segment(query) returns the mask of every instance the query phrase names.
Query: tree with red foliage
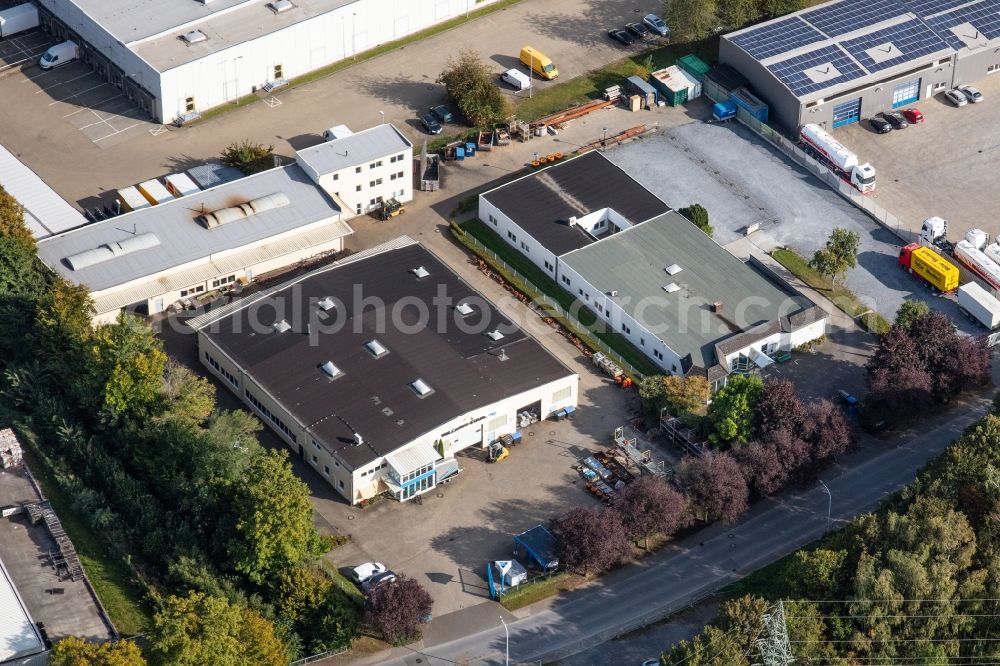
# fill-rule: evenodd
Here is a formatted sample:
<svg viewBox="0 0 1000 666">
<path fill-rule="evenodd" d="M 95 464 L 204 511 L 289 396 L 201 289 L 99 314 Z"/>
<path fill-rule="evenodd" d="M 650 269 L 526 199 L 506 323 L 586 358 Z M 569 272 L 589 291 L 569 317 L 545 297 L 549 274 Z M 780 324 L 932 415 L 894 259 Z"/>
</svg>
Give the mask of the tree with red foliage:
<svg viewBox="0 0 1000 666">
<path fill-rule="evenodd" d="M 809 433 L 807 437 L 811 445 L 811 457 L 814 463 L 824 463 L 847 451 L 853 446 L 855 439 L 853 430 L 844 410 L 828 400 L 822 399 L 812 403 L 808 406 L 809 424 Z"/>
<path fill-rule="evenodd" d="M 865 420 L 870 421 L 885 419 L 891 423 L 898 423 L 911 414 L 918 414 L 930 407 L 934 401 L 931 376 L 924 369 L 912 367 L 904 367 L 896 370 L 882 368 L 869 372 L 867 379 L 869 394 L 865 399 L 863 416 Z"/>
<path fill-rule="evenodd" d="M 676 489 L 659 479 L 649 476 L 639 478 L 624 488 L 614 506 L 614 510 L 619 513 L 629 539 L 636 541 L 641 538 L 646 546 L 650 535 L 661 534 L 668 538 L 689 523 L 688 500 Z"/>
<path fill-rule="evenodd" d="M 765 383 L 761 398 L 755 408 L 755 419 L 758 438 L 766 438 L 770 433 L 780 430 L 784 430 L 795 435 L 801 434 L 806 425 L 807 411 L 797 394 L 793 383 L 785 378 L 770 379 Z"/>
<path fill-rule="evenodd" d="M 740 465 L 747 485 L 756 498 L 765 498 L 782 489 L 788 481 L 788 476 L 784 465 L 778 456 L 777 449 L 772 445 L 755 440 L 745 447 L 736 450 L 735 455 Z"/>
<path fill-rule="evenodd" d="M 675 477 L 678 487 L 687 494 L 698 517 L 707 522 L 721 520 L 732 522 L 739 518 L 748 508 L 748 490 L 747 483 L 735 458 L 728 453 L 707 452 L 700 456 L 686 456 L 677 468 Z"/>
<path fill-rule="evenodd" d="M 396 580 L 378 586 L 366 599 L 364 614 L 365 622 L 387 642 L 391 644 L 401 644 L 416 639 L 419 634 L 418 625 L 426 619 L 431 612 L 433 601 L 429 593 L 414 580 L 403 575 L 397 575 Z"/>
<path fill-rule="evenodd" d="M 947 368 L 954 378 L 955 385 L 958 391 L 962 391 L 980 386 L 989 381 L 991 373 L 991 358 L 989 349 L 984 340 L 965 337 L 961 337 L 956 340 L 955 350 L 949 360 Z"/>
<path fill-rule="evenodd" d="M 585 576 L 591 571 L 600 573 L 622 560 L 629 551 L 628 537 L 620 514 L 616 511 L 593 506 L 575 508 L 550 522 L 550 529 L 557 541 L 557 554 L 561 563 L 569 570 L 580 569 Z"/>
</svg>

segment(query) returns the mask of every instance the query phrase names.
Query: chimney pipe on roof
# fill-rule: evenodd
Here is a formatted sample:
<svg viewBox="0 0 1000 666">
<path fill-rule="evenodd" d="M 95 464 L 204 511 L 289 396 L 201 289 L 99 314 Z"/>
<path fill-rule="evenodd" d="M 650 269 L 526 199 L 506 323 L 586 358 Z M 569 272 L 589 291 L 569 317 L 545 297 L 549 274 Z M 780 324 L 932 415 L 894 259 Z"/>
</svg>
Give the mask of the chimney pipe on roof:
<svg viewBox="0 0 1000 666">
<path fill-rule="evenodd" d="M 722 312 L 723 308 L 723 303 L 718 301 L 712 303 L 711 307 L 711 311 L 715 313 Z"/>
<path fill-rule="evenodd" d="M 361 445 L 365 442 L 364 441 L 362 437 L 359 433 L 354 433 L 355 444 L 357 445 Z"/>
</svg>

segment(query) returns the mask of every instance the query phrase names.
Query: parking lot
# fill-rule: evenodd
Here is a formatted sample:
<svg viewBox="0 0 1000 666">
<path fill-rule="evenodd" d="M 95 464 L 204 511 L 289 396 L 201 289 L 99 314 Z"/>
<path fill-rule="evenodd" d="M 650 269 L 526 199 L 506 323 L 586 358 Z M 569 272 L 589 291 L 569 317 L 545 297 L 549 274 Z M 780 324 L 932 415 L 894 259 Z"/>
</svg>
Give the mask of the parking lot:
<svg viewBox="0 0 1000 666">
<path fill-rule="evenodd" d="M 871 308 L 891 320 L 904 299 L 915 298 L 927 302 L 930 307 L 948 314 L 959 326 L 973 333 L 976 329 L 959 313 L 954 297 L 933 296 L 922 283 L 898 268 L 898 238 L 740 124 L 709 124 L 697 122 L 667 129 L 652 137 L 608 151 L 608 156 L 675 209 L 699 202 L 708 210 L 716 241 L 725 246 L 740 240 L 751 223 L 762 226 L 748 239 L 765 253 L 784 245 L 807 257 L 824 245 L 833 227 L 855 230 L 861 238 L 857 267 L 848 272 L 845 283 Z M 913 128 L 914 134 L 925 127 Z"/>
<path fill-rule="evenodd" d="M 861 158 L 875 166 L 877 174 L 876 202 L 904 220 L 912 229 L 917 230 L 924 219 L 935 214 L 951 221 L 950 237 L 960 239 L 968 228 L 979 227 L 996 237 L 1000 232 L 1000 219 L 992 213 L 1000 208 L 1000 171 L 996 167 L 1000 151 L 1000 78 L 992 77 L 972 84 L 984 94 L 984 101 L 956 108 L 941 95 L 915 103 L 925 117 L 926 122 L 884 135 L 875 134 L 865 122 L 837 129 L 832 133 Z"/>
</svg>

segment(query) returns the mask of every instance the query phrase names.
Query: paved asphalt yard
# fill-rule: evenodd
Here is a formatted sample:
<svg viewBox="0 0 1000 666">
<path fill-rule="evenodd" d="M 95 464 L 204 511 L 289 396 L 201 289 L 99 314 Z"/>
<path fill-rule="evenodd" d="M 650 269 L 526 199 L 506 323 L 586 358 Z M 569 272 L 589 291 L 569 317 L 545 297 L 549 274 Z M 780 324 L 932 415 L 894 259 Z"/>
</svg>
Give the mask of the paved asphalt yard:
<svg viewBox="0 0 1000 666">
<path fill-rule="evenodd" d="M 427 137 L 418 127 L 417 113 L 447 100 L 443 86 L 435 82 L 451 56 L 468 47 L 479 51 L 498 73 L 516 65 L 520 48 L 529 43 L 554 59 L 563 81 L 621 58 L 628 53 L 606 37 L 607 30 L 661 9 L 660 2 L 623 0 L 546 0 L 543 4 L 528 2 L 519 3 L 448 31 L 277 95 L 278 104 L 257 103 L 206 122 L 182 128 L 147 125 L 129 128 L 129 123 L 108 118 L 107 122 L 118 133 L 106 139 L 79 128 L 114 113 L 128 116 L 124 111 L 97 110 L 88 121 L 75 124 L 70 111 L 110 101 L 117 89 L 93 90 L 96 95 L 59 102 L 69 95 L 95 85 L 75 82 L 69 90 L 45 89 L 47 78 L 71 79 L 68 73 L 48 74 L 37 82 L 25 80 L 39 76 L 38 65 L 0 79 L 0 99 L 4 100 L 4 121 L 0 126 L 0 142 L 19 157 L 68 201 L 92 207 L 103 193 L 110 198 L 117 189 L 214 159 L 228 144 L 245 139 L 274 144 L 277 153 L 291 159 L 293 151 L 319 142 L 324 129 L 341 123 L 358 130 L 381 122 L 379 111 L 417 142 Z M 534 80 L 539 90 L 554 84 Z"/>
</svg>

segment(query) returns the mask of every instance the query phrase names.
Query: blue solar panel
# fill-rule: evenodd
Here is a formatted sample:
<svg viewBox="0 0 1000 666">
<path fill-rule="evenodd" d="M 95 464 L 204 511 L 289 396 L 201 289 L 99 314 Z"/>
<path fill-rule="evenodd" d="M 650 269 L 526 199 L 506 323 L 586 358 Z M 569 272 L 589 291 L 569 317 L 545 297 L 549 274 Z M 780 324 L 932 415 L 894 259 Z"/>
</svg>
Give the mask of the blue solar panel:
<svg viewBox="0 0 1000 666">
<path fill-rule="evenodd" d="M 925 18 L 930 15 L 946 11 L 967 3 L 970 0 L 905 0 L 911 11 L 918 16 Z"/>
<path fill-rule="evenodd" d="M 984 1 L 938 16 L 926 19 L 927 23 L 951 46 L 957 50 L 967 48 L 965 43 L 949 29 L 955 26 L 970 22 L 977 32 L 969 36 L 975 39 L 994 39 L 1000 36 L 1000 2 L 996 0 L 984 0 Z"/>
<path fill-rule="evenodd" d="M 820 49 L 796 56 L 769 66 L 767 68 L 797 96 L 803 96 L 822 89 L 861 77 L 866 74 L 848 55 L 837 46 L 831 45 Z M 821 68 L 831 63 L 841 75 L 816 83 L 804 72 L 815 67 Z"/>
<path fill-rule="evenodd" d="M 929 54 L 948 49 L 948 45 L 931 30 L 918 18 L 883 29 L 878 30 L 860 37 L 844 41 L 840 45 L 847 51 L 870 72 L 876 72 Z M 866 51 L 873 49 L 885 49 L 887 56 L 896 55 L 877 61 Z"/>
<path fill-rule="evenodd" d="M 909 10 L 898 0 L 843 0 L 799 15 L 828 36 L 834 37 L 867 27 L 905 14 Z"/>
<path fill-rule="evenodd" d="M 775 55 L 788 52 L 815 42 L 822 41 L 825 37 L 798 17 L 793 17 L 756 28 L 732 37 L 730 41 L 740 47 L 754 58 L 759 61 Z"/>
</svg>

